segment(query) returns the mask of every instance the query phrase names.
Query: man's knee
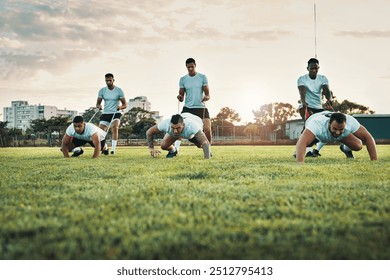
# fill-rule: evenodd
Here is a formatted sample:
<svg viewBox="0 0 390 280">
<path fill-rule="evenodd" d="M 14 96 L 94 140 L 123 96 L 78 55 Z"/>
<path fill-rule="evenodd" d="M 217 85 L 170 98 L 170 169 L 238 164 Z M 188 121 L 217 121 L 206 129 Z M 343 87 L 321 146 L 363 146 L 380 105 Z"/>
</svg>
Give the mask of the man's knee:
<svg viewBox="0 0 390 280">
<path fill-rule="evenodd" d="M 362 150 L 363 146 L 363 144 L 362 143 L 358 143 L 360 144 L 356 145 L 355 149 L 352 150 L 357 151 L 358 151 Z"/>
</svg>

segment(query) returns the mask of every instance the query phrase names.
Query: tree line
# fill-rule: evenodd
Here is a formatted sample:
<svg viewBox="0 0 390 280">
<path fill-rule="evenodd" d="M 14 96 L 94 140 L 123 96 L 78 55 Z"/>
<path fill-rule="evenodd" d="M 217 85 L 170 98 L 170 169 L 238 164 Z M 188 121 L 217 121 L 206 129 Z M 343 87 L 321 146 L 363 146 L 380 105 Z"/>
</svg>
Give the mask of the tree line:
<svg viewBox="0 0 390 280">
<path fill-rule="evenodd" d="M 268 133 L 287 121 L 299 117 L 297 109 L 289 103 L 276 102 L 262 105 L 258 110 L 252 110 L 255 120 L 244 125 L 236 125 L 241 119 L 238 112 L 231 108 L 227 107 L 223 107 L 215 117 L 211 119 L 213 134 L 218 137 L 231 136 L 233 132 L 235 136 L 253 137 L 257 135 L 261 139 L 266 139 Z M 36 119 L 31 121 L 31 127 L 25 131 L 15 128 L 7 128 L 8 122 L 0 122 L 0 147 L 13 146 L 26 144 L 28 141 L 34 145 L 37 140 L 44 139 L 50 147 L 58 145 L 72 120 L 67 116 L 57 116 L 49 119 Z M 146 131 L 156 123 L 151 112 L 140 108 L 132 108 L 122 116 L 119 130 L 120 138 L 127 139 L 144 139 Z M 336 111 L 348 114 L 374 114 L 373 110 L 366 106 L 345 100 L 340 103 L 335 99 L 332 106 L 335 112 Z M 84 120 L 98 125 L 102 112 L 98 112 L 94 117 L 95 108 L 89 108 L 83 114 Z"/>
</svg>

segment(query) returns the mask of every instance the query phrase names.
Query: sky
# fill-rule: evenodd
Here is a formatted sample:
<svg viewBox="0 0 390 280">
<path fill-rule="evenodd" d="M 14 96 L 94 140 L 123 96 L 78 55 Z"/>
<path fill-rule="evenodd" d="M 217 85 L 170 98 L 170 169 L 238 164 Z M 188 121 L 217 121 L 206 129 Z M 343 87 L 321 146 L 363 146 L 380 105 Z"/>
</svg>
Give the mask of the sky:
<svg viewBox="0 0 390 280">
<path fill-rule="evenodd" d="M 299 98 L 297 83 L 298 77 L 307 73 L 307 60 L 316 55 L 320 62 L 319 74 L 327 75 L 330 87 L 339 101 L 347 100 L 368 106 L 377 113 L 390 114 L 390 0 L 315 0 L 196 0 L 192 1 L 172 0 L 122 0 L 110 1 L 98 0 L 82 1 L 64 0 L 36 1 L 0 0 L 0 108 L 9 107 L 14 100 L 26 100 L 32 105 L 42 104 L 82 112 L 90 107 L 95 106 L 98 90 L 105 86 L 104 74 L 109 72 L 115 75 L 115 85 L 123 89 L 127 100 L 139 96 L 146 96 L 152 105 L 152 110 L 158 111 L 166 118 L 177 113 L 180 106 L 176 98 L 179 88 L 179 79 L 186 74 L 185 60 L 191 56 L 196 60 L 197 70 L 208 77 L 211 99 L 206 104 L 211 116 L 215 117 L 222 107 L 228 107 L 240 114 L 242 124 L 254 121 L 253 110 L 259 110 L 260 106 L 273 102 L 285 102 L 297 107 Z"/>
</svg>

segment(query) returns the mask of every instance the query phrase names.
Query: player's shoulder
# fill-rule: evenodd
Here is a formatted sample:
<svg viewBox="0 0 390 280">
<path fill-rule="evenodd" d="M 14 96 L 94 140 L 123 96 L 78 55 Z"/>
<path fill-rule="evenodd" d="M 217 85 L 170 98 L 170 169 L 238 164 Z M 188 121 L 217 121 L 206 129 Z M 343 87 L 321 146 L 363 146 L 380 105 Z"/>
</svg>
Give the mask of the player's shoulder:
<svg viewBox="0 0 390 280">
<path fill-rule="evenodd" d="M 309 78 L 308 74 L 303 74 L 305 75 L 302 75 L 298 77 L 298 81 L 302 81 L 307 80 L 308 76 Z"/>
<path fill-rule="evenodd" d="M 197 75 L 202 78 L 206 78 L 206 75 L 202 73 L 197 72 Z"/>
<path fill-rule="evenodd" d="M 317 78 L 318 78 L 322 80 L 328 80 L 326 76 L 321 74 L 317 74 Z"/>
</svg>

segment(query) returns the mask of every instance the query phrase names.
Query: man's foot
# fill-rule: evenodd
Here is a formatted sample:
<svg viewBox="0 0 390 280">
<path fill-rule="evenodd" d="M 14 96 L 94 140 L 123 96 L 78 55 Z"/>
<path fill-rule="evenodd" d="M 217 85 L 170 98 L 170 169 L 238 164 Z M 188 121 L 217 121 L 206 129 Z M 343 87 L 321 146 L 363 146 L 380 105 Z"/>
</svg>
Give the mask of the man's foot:
<svg viewBox="0 0 390 280">
<path fill-rule="evenodd" d="M 114 155 L 115 153 L 115 151 L 111 151 L 111 155 Z"/>
<path fill-rule="evenodd" d="M 317 149 L 314 149 L 312 153 L 313 155 L 311 156 L 316 157 L 321 156 L 321 155 Z"/>
<path fill-rule="evenodd" d="M 347 151 L 347 152 L 343 150 L 343 148 L 344 144 L 341 144 L 340 146 L 340 150 L 345 154 L 347 158 L 354 158 L 352 151 Z"/>
<path fill-rule="evenodd" d="M 308 151 L 305 156 L 306 157 L 316 157 L 313 153 L 312 151 Z"/>
<path fill-rule="evenodd" d="M 101 153 L 105 155 L 109 155 L 109 149 L 108 148 L 106 149 L 101 151 Z"/>
<path fill-rule="evenodd" d="M 177 151 L 173 152 L 168 152 L 167 156 L 165 157 L 168 158 L 172 158 L 176 156 L 177 155 Z"/>
<path fill-rule="evenodd" d="M 84 153 L 83 149 L 79 148 L 81 149 L 78 151 L 73 152 L 72 156 L 70 157 L 77 157 L 83 154 Z"/>
</svg>

